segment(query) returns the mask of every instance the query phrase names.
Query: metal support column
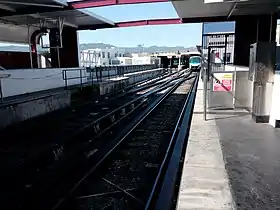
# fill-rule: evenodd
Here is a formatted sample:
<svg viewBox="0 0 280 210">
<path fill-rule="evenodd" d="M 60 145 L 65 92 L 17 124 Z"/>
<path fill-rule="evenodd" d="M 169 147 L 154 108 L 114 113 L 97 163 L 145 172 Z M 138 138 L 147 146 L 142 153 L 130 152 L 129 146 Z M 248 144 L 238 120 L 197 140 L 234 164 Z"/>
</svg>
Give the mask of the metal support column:
<svg viewBox="0 0 280 210">
<path fill-rule="evenodd" d="M 2 85 L 2 79 L 0 79 L 0 91 L 1 103 L 3 103 L 3 98 Z"/>
<path fill-rule="evenodd" d="M 204 111 L 203 109 L 204 113 L 204 119 L 206 122 L 207 118 L 207 104 L 206 106 L 207 100 L 207 75 L 206 70 L 205 68 L 203 82 L 204 82 L 203 95 L 204 99 L 203 97 L 203 101 Z"/>
<path fill-rule="evenodd" d="M 7 78 L 11 76 L 12 75 L 8 74 L 3 73 L 5 74 L 0 74 L 0 103 L 3 103 L 3 97 L 4 99 L 3 92 L 2 86 L 3 88 L 2 83 L 2 79 L 3 79 Z"/>
<path fill-rule="evenodd" d="M 211 55 L 211 47 L 208 47 L 207 63 L 207 67 L 204 72 L 203 83 L 204 81 L 203 96 L 203 101 L 204 111 L 203 109 L 204 115 L 204 119 L 206 122 L 207 118 L 207 85 L 209 78 L 209 73 L 208 73 L 210 69 Z"/>
<path fill-rule="evenodd" d="M 225 50 L 223 58 L 224 58 L 224 66 L 226 66 L 227 62 L 227 44 L 228 40 L 228 36 L 226 33 L 225 38 Z"/>
</svg>

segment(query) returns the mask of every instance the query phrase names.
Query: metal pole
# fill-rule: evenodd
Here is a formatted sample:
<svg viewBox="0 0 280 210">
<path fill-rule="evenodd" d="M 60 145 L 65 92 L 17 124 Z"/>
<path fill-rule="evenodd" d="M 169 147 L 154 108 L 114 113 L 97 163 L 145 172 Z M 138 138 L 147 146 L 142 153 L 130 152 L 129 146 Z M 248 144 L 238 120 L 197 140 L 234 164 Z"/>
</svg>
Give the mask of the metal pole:
<svg viewBox="0 0 280 210">
<path fill-rule="evenodd" d="M 60 57 L 59 48 L 55 48 L 57 49 L 58 63 L 58 68 L 60 68 Z"/>
<path fill-rule="evenodd" d="M 99 71 L 100 69 L 100 81 L 102 81 L 103 80 L 102 75 L 102 73 L 103 67 L 100 67 Z"/>
<path fill-rule="evenodd" d="M 91 74 L 91 78 L 92 86 L 93 88 L 93 68 L 91 66 L 90 70 Z"/>
<path fill-rule="evenodd" d="M 95 68 L 96 78 L 97 82 L 99 82 L 98 69 L 99 68 L 95 66 L 94 70 Z"/>
<path fill-rule="evenodd" d="M 204 30 L 205 24 L 203 21 L 202 26 L 202 39 L 201 44 L 203 49 L 204 43 L 204 36 L 205 38 L 204 33 L 205 28 Z"/>
<path fill-rule="evenodd" d="M 0 93 L 1 99 L 1 103 L 3 103 L 3 98 L 2 85 L 2 79 L 0 79 Z"/>
<path fill-rule="evenodd" d="M 96 52 L 94 50 L 94 58 L 95 68 L 97 65 Z"/>
<path fill-rule="evenodd" d="M 234 11 L 237 5 L 237 1 L 232 7 L 227 17 L 227 19 L 229 19 Z"/>
<path fill-rule="evenodd" d="M 68 88 L 68 81 L 67 74 L 67 70 L 63 70 L 63 71 L 65 74 L 65 84 L 67 90 Z"/>
<path fill-rule="evenodd" d="M 180 69 L 181 65 L 181 56 L 179 55 L 178 67 L 178 71 Z"/>
<path fill-rule="evenodd" d="M 31 49 L 30 34 L 30 27 L 28 24 L 28 38 L 29 48 L 30 62 L 30 67 L 33 68 L 33 61 Z"/>
<path fill-rule="evenodd" d="M 208 73 L 206 73 L 210 70 L 210 66 L 211 58 L 210 59 L 211 54 L 210 52 L 211 48 L 209 46 L 208 49 L 208 57 L 207 64 L 208 62 L 207 69 L 205 69 L 204 74 L 204 79 L 203 83 L 204 82 L 203 94 L 204 98 L 203 96 L 203 101 L 204 111 L 203 109 L 204 115 L 204 119 L 206 122 L 207 118 L 207 90 L 208 92 L 207 88 L 208 78 Z"/>
<path fill-rule="evenodd" d="M 273 16 L 271 13 L 270 22 L 270 36 L 269 40 L 271 43 L 272 37 L 272 28 L 273 20 Z"/>
<path fill-rule="evenodd" d="M 80 88 L 82 88 L 82 69 L 80 69 Z"/>
<path fill-rule="evenodd" d="M 207 106 L 206 107 L 207 99 L 207 84 L 206 69 L 204 72 L 204 79 L 203 83 L 204 81 L 203 96 L 204 96 L 203 101 L 204 111 L 203 109 L 204 117 L 205 122 L 207 119 L 207 110 L 206 112 Z"/>
<path fill-rule="evenodd" d="M 257 29 L 256 40 L 256 44 L 258 42 L 259 36 L 259 19 L 257 19 Z"/>
<path fill-rule="evenodd" d="M 228 38 L 228 34 L 226 34 L 225 37 L 225 46 L 224 59 L 224 65 L 228 64 L 227 63 L 227 46 Z"/>
<path fill-rule="evenodd" d="M 109 65 L 108 67 L 108 79 L 110 79 L 110 71 L 111 67 Z"/>
</svg>

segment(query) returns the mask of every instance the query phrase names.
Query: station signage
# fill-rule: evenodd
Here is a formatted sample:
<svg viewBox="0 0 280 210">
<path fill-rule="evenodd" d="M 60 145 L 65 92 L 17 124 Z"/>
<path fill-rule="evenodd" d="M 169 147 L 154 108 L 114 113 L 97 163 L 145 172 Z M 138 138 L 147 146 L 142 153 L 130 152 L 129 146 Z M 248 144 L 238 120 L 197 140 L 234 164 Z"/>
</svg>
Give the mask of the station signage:
<svg viewBox="0 0 280 210">
<path fill-rule="evenodd" d="M 213 76 L 213 91 L 216 92 L 220 92 L 233 91 L 233 73 L 214 73 Z"/>
</svg>

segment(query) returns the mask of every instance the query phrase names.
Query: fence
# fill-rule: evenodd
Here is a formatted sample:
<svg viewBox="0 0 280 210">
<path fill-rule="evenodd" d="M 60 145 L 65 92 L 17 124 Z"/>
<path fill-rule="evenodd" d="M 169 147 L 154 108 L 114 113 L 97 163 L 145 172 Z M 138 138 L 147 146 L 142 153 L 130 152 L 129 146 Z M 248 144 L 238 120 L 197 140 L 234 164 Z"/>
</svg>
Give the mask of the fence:
<svg viewBox="0 0 280 210">
<path fill-rule="evenodd" d="M 159 68 L 159 65 L 152 64 L 149 64 L 145 65 L 127 65 L 109 66 L 89 67 L 85 68 L 69 69 L 64 69 L 62 72 L 64 82 L 66 89 L 72 84 L 70 83 L 75 83 L 75 84 L 79 83 L 80 87 L 83 87 L 85 85 L 92 85 L 97 82 L 107 81 L 111 78 L 119 77 L 123 77 L 127 74 L 132 73 L 149 70 Z M 75 72 L 75 74 L 72 73 Z M 69 75 L 71 74 L 72 76 Z"/>
<path fill-rule="evenodd" d="M 234 33 L 215 33 L 213 34 L 203 34 L 202 49 L 204 56 L 207 57 L 208 66 L 209 70 L 211 66 L 212 73 L 213 72 L 221 71 L 225 70 L 225 65 L 229 64 L 233 64 L 234 58 L 234 47 L 235 37 Z"/>
</svg>

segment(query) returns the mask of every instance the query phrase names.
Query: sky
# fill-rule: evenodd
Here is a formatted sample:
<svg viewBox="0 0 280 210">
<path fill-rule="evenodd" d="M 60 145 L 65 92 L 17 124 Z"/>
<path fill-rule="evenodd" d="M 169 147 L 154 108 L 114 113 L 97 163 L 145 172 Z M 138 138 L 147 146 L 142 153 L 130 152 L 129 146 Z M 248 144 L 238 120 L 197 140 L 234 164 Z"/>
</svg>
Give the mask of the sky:
<svg viewBox="0 0 280 210">
<path fill-rule="evenodd" d="M 202 24 L 177 24 L 175 25 L 143 26 L 122 28 L 107 29 L 103 29 L 92 31 L 83 31 L 79 32 L 79 39 L 80 43 L 103 43 L 110 44 L 121 47 L 133 47 L 142 44 L 145 46 L 159 45 L 157 46 L 184 46 L 186 47 L 195 46 L 201 43 Z M 172 18 L 178 18 L 177 13 L 170 2 L 166 2 L 164 3 L 156 3 L 144 4 L 126 5 L 103 7 L 94 8 L 88 10 L 114 22 L 118 22 L 138 20 Z"/>
<path fill-rule="evenodd" d="M 138 45 L 143 45 L 146 47 L 154 45 L 161 46 L 177 46 L 192 47 L 201 44 L 202 24 L 182 24 L 170 25 L 148 26 L 129 27 L 123 28 L 105 29 L 95 30 L 79 31 L 79 43 L 100 43 L 111 44 L 120 47 L 134 47 Z M 130 5 L 123 5 L 92 8 L 87 10 L 114 22 L 120 22 L 138 20 L 140 20 L 170 18 L 179 18 L 171 2 L 164 2 L 162 3 L 136 4 Z M 9 43 L 5 43 L 1 42 L 0 46 L 7 46 L 11 45 L 24 46 L 19 44 Z"/>
</svg>

